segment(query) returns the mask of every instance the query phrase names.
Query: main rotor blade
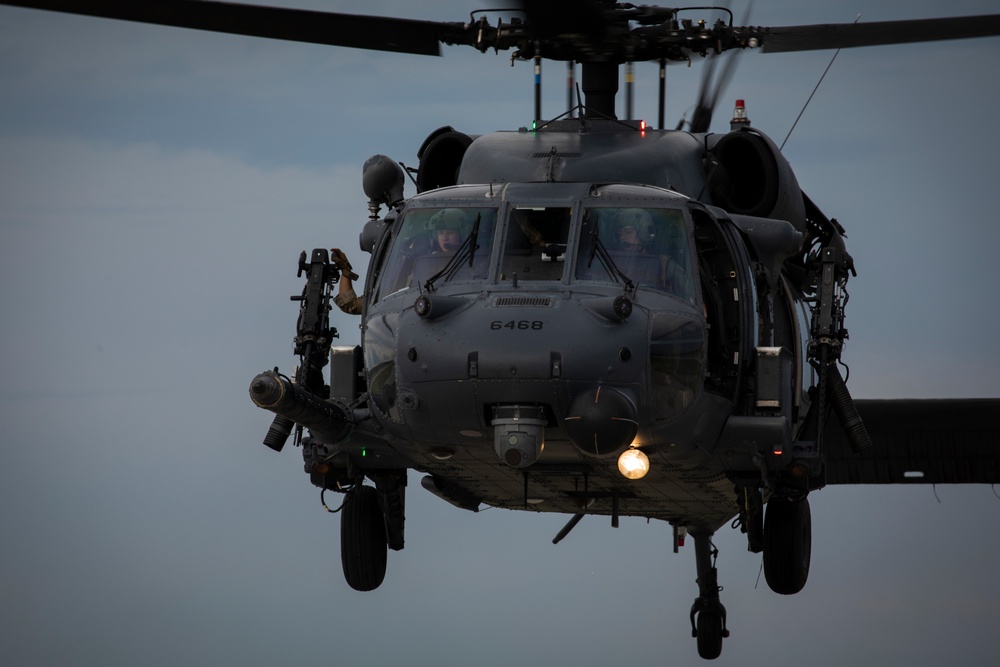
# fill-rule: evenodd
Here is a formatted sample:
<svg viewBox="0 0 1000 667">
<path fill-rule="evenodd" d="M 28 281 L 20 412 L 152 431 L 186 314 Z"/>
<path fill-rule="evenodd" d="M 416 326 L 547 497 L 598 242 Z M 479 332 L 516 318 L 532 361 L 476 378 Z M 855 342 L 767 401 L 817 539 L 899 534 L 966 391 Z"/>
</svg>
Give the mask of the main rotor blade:
<svg viewBox="0 0 1000 667">
<path fill-rule="evenodd" d="M 270 7 L 209 0 L 0 0 L 0 4 L 121 20 L 301 42 L 424 55 L 440 55 L 439 43 L 456 40 L 464 32 L 462 23 L 448 23 Z"/>
<path fill-rule="evenodd" d="M 722 23 L 675 26 L 676 10 L 615 4 L 610 0 L 590 0 L 577 6 L 570 0 L 556 0 L 556 12 L 542 0 L 521 0 L 521 10 L 528 19 L 491 26 L 483 19 L 469 23 L 439 22 L 272 7 L 211 0 L 0 0 L 0 4 L 178 27 L 301 42 L 425 55 L 440 55 L 440 43 L 469 45 L 480 50 L 518 48 L 515 57 L 528 58 L 538 54 L 550 59 L 604 62 L 618 62 L 665 59 L 687 61 L 692 53 L 717 52 L 759 44 L 765 53 L 844 48 L 1000 35 L 1000 15 L 990 15 L 853 24 L 829 24 L 777 27 L 733 27 Z M 628 25 L 634 19 L 642 25 L 631 30 Z"/>
<path fill-rule="evenodd" d="M 845 48 L 993 36 L 1000 35 L 1000 15 L 980 15 L 975 16 L 844 24 L 824 24 L 751 29 L 751 35 L 758 29 L 757 37 L 764 52 L 786 52 Z"/>
</svg>

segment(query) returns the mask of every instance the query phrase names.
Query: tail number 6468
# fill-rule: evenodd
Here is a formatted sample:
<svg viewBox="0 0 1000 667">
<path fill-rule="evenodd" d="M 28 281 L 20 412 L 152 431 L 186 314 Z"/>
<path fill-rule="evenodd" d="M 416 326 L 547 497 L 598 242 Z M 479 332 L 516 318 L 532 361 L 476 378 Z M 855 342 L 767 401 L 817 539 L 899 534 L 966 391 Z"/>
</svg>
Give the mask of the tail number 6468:
<svg viewBox="0 0 1000 667">
<path fill-rule="evenodd" d="M 531 321 L 527 320 L 511 320 L 509 321 L 492 321 L 490 325 L 491 330 L 511 329 L 512 330 L 542 330 L 545 322 L 538 320 Z"/>
</svg>

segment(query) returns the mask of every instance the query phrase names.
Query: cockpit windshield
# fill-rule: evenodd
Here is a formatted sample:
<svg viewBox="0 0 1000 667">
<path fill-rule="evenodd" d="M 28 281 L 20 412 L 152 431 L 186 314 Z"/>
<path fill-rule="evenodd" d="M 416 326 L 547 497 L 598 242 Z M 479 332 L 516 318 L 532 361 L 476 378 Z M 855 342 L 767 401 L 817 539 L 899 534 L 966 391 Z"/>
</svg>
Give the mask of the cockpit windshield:
<svg viewBox="0 0 1000 667">
<path fill-rule="evenodd" d="M 392 236 L 384 253 L 375 289 L 375 300 L 412 288 L 431 290 L 450 282 L 519 283 L 533 281 L 561 281 L 571 277 L 578 281 L 616 284 L 663 292 L 694 302 L 695 294 L 690 241 L 685 214 L 680 208 L 595 206 L 581 209 L 570 206 L 536 206 L 514 205 L 505 209 L 507 220 L 502 225 L 497 207 L 407 207 L 393 225 Z"/>
<path fill-rule="evenodd" d="M 511 210 L 504 247 L 499 280 L 514 280 L 514 275 L 521 281 L 562 280 L 572 209 L 567 207 L 529 207 L 519 206 Z"/>
<path fill-rule="evenodd" d="M 592 207 L 584 211 L 576 264 L 576 276 L 577 280 L 618 281 L 620 276 L 614 272 L 615 268 L 638 286 L 668 292 L 690 302 L 694 294 L 689 245 L 683 212 L 677 209 L 653 208 Z M 615 266 L 609 266 L 595 257 L 596 245 L 603 245 Z"/>
<path fill-rule="evenodd" d="M 397 222 L 397 226 L 378 290 L 381 296 L 424 284 L 447 267 L 448 271 L 436 280 L 486 280 L 489 271 L 497 212 L 495 208 L 450 208 L 420 208 L 407 210 Z M 447 266 L 454 259 L 453 267 Z"/>
</svg>

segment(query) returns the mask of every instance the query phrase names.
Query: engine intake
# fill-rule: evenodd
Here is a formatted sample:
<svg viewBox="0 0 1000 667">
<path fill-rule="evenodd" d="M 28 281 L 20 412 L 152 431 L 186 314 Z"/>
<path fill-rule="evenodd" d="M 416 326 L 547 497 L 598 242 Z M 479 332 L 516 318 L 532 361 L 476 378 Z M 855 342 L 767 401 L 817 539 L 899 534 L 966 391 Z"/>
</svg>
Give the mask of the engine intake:
<svg viewBox="0 0 1000 667">
<path fill-rule="evenodd" d="M 805 206 L 802 193 L 790 165 L 770 138 L 756 129 L 743 128 L 726 134 L 709 136 L 709 154 L 706 166 L 707 189 L 713 203 L 731 213 L 789 221 L 798 231 L 805 231 Z"/>
<path fill-rule="evenodd" d="M 425 140 L 418 151 L 419 165 L 417 175 L 417 193 L 444 187 L 458 184 L 458 173 L 465 153 L 474 138 L 461 132 L 456 131 L 450 126 L 444 126 L 431 133 Z"/>
</svg>

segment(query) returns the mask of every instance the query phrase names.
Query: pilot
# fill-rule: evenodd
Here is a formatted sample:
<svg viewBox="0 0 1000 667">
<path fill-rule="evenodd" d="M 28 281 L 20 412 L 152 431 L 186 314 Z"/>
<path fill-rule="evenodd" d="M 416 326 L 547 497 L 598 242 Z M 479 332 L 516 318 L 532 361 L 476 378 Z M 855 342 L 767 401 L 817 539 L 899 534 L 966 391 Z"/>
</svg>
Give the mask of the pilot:
<svg viewBox="0 0 1000 667">
<path fill-rule="evenodd" d="M 670 254 L 661 254 L 653 250 L 653 243 L 656 238 L 656 229 L 652 216 L 648 210 L 639 208 L 627 208 L 620 211 L 618 218 L 618 240 L 621 250 L 632 253 L 645 254 L 657 254 L 660 260 L 659 273 L 659 287 L 679 294 L 684 284 L 684 271 Z"/>
<path fill-rule="evenodd" d="M 655 230 L 652 217 L 648 211 L 638 208 L 626 208 L 621 211 L 618 217 L 618 239 L 621 249 L 628 252 L 648 253 L 650 245 L 655 237 Z"/>
<path fill-rule="evenodd" d="M 346 314 L 361 314 L 363 306 L 363 296 L 358 296 L 353 288 L 353 281 L 359 277 L 353 271 L 350 263 L 343 251 L 335 247 L 331 251 L 331 261 L 342 271 L 338 287 L 338 293 L 334 298 L 334 303 Z"/>
<path fill-rule="evenodd" d="M 466 213 L 460 209 L 450 208 L 438 211 L 429 219 L 428 226 L 432 233 L 431 242 L 431 254 L 452 254 L 458 250 L 462 243 L 462 237 L 468 221 Z"/>
</svg>

